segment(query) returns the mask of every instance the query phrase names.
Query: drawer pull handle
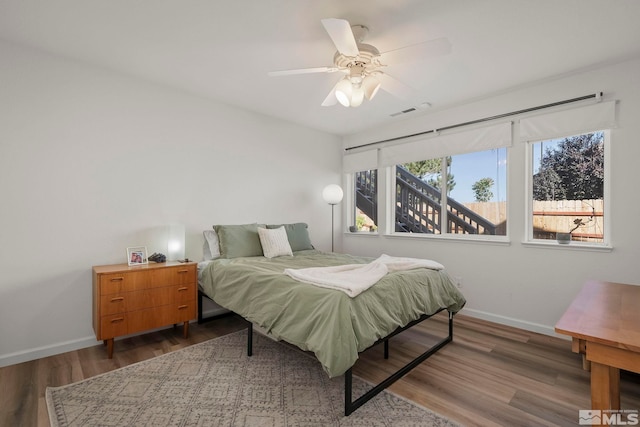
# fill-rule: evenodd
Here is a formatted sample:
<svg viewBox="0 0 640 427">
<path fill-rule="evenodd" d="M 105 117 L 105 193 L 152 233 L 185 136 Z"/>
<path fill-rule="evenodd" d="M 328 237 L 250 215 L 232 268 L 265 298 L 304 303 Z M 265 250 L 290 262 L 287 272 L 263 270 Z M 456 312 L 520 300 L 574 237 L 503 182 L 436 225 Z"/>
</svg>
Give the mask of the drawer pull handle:
<svg viewBox="0 0 640 427">
<path fill-rule="evenodd" d="M 184 273 L 188 273 L 189 271 L 188 269 L 184 269 L 182 270 L 178 270 L 179 275 L 180 274 Z"/>
<path fill-rule="evenodd" d="M 178 306 L 178 309 L 180 310 L 188 308 L 188 305 L 182 305 Z"/>
<path fill-rule="evenodd" d="M 188 287 L 181 287 L 177 289 L 178 291 L 179 292 L 188 290 Z"/>
<path fill-rule="evenodd" d="M 116 302 L 125 300 L 124 299 L 124 297 L 115 297 L 111 299 L 111 302 Z"/>
<path fill-rule="evenodd" d="M 113 278 L 112 277 L 111 282 L 122 281 L 124 280 L 124 277 L 116 277 L 118 278 Z"/>
<path fill-rule="evenodd" d="M 113 319 L 112 318 L 111 323 L 115 323 L 119 322 L 124 321 L 124 317 L 121 317 L 117 318 Z"/>
</svg>

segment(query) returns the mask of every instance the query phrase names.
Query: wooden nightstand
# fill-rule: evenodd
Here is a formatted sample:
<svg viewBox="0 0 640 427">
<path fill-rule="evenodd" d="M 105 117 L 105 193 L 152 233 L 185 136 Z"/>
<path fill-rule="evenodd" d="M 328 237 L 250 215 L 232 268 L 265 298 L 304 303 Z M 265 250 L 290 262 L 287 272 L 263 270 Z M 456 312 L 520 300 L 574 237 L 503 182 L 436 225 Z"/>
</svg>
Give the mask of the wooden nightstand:
<svg viewBox="0 0 640 427">
<path fill-rule="evenodd" d="M 172 262 L 134 266 L 125 264 L 93 266 L 93 326 L 97 340 L 103 340 L 107 346 L 108 357 L 112 358 L 113 354 L 114 338 L 120 336 L 169 325 L 184 322 L 183 330 L 184 338 L 188 336 L 189 321 L 197 317 L 197 263 L 193 262 L 181 263 Z"/>
</svg>

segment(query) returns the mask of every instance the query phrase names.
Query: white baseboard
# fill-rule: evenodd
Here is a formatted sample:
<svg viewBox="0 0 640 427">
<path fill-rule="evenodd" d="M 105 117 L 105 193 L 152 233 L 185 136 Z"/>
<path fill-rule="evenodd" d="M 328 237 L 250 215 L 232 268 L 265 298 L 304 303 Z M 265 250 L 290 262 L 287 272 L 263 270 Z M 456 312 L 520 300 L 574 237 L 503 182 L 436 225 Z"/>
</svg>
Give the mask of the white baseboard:
<svg viewBox="0 0 640 427">
<path fill-rule="evenodd" d="M 3 367 L 34 360 L 67 352 L 90 347 L 101 344 L 101 341 L 97 341 L 95 336 L 91 336 L 83 338 L 31 349 L 4 355 L 0 355 L 0 367 Z M 220 307 L 211 309 L 203 312 L 203 316 L 206 317 L 222 314 L 229 311 Z M 117 340 L 164 329 L 167 327 L 163 327 L 116 338 Z"/>
<path fill-rule="evenodd" d="M 550 336 L 562 338 L 567 338 L 567 337 L 556 333 L 554 327 L 507 317 L 477 310 L 465 308 L 459 313 L 472 317 L 517 328 Z"/>
<path fill-rule="evenodd" d="M 12 365 L 59 354 L 64 353 L 69 351 L 73 351 L 97 345 L 99 343 L 94 336 L 87 337 L 78 339 L 22 351 L 4 355 L 0 355 L 0 367 Z"/>
</svg>

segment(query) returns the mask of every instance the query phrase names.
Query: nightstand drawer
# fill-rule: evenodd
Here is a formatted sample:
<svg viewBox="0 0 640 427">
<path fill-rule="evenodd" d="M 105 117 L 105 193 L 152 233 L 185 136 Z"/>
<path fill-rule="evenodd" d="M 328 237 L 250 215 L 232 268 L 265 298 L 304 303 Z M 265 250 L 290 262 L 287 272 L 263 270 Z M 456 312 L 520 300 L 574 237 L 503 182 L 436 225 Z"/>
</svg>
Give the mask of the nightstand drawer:
<svg viewBox="0 0 640 427">
<path fill-rule="evenodd" d="M 100 275 L 100 295 L 107 295 L 117 293 L 128 292 L 149 287 L 150 279 L 150 272 L 145 270 L 133 273 L 131 272 L 126 272 Z"/>
<path fill-rule="evenodd" d="M 187 301 L 176 304 L 174 304 L 175 309 L 174 314 L 176 317 L 176 323 L 183 322 L 187 322 L 197 316 L 197 304 L 196 300 L 190 300 L 192 301 Z"/>
<path fill-rule="evenodd" d="M 154 286 L 162 286 L 186 284 L 196 282 L 197 270 L 194 265 L 181 265 L 179 266 L 161 269 L 152 270 L 150 279 Z"/>
<path fill-rule="evenodd" d="M 171 304 L 176 300 L 178 293 L 175 286 L 145 289 L 139 291 L 118 293 L 104 296 L 101 297 L 101 314 L 104 315 L 134 311 L 157 306 L 161 306 Z"/>
<path fill-rule="evenodd" d="M 182 284 L 184 285 L 178 285 L 174 287 L 174 295 L 175 299 L 173 301 L 178 303 L 193 300 L 196 295 L 197 295 L 196 290 L 196 283 L 192 282 L 193 283 Z"/>
<path fill-rule="evenodd" d="M 130 312 L 127 314 L 128 320 L 129 333 L 133 333 L 142 330 L 150 329 L 168 325 L 168 324 L 177 323 L 179 322 L 176 317 L 176 309 L 174 304 L 167 305 Z"/>
<path fill-rule="evenodd" d="M 118 336 L 127 334 L 128 328 L 127 315 L 122 313 L 114 315 L 106 316 L 101 318 L 101 334 L 97 338 L 103 340 L 112 338 Z"/>
</svg>

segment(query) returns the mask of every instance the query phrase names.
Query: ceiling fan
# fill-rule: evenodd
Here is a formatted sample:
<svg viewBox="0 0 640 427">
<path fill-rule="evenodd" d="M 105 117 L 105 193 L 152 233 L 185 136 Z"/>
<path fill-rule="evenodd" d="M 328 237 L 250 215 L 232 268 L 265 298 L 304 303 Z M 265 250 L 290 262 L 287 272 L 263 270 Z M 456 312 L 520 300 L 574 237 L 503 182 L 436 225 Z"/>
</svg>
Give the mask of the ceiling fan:
<svg viewBox="0 0 640 427">
<path fill-rule="evenodd" d="M 411 94 L 411 88 L 382 71 L 385 66 L 421 60 L 427 57 L 446 54 L 451 51 L 451 46 L 447 38 L 441 38 L 412 45 L 381 53 L 374 46 L 362 43 L 368 32 L 368 27 L 361 25 L 351 25 L 347 20 L 333 18 L 321 19 L 322 24 L 338 50 L 333 57 L 333 66 L 286 70 L 269 72 L 268 76 L 284 76 L 297 74 L 341 72 L 345 75 L 335 85 L 321 105 L 326 106 L 332 106 L 337 102 L 346 107 L 356 107 L 361 105 L 364 99 L 371 100 L 380 88 L 404 100 Z"/>
</svg>

